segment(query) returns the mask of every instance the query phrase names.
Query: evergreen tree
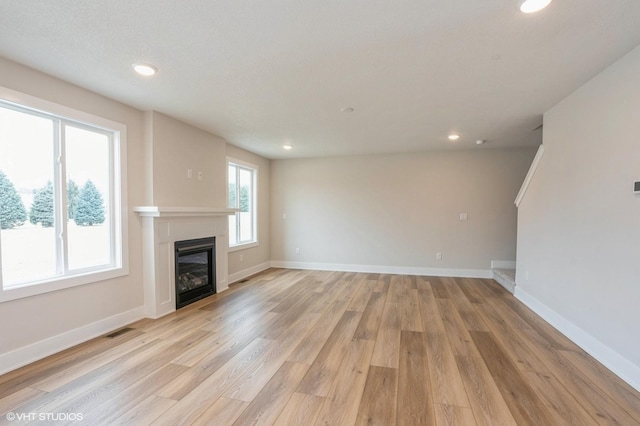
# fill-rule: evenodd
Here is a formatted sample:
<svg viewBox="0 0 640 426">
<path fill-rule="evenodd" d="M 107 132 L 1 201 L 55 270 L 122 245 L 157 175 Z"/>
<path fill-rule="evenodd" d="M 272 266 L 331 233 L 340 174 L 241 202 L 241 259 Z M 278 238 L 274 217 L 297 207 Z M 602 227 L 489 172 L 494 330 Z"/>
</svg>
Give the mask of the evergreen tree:
<svg viewBox="0 0 640 426">
<path fill-rule="evenodd" d="M 79 198 L 80 190 L 79 186 L 72 180 L 67 181 L 67 216 L 69 220 L 74 219 L 77 208 Z"/>
<path fill-rule="evenodd" d="M 0 173 L 0 229 L 10 229 L 22 225 L 26 222 L 27 218 L 26 210 L 22 201 L 12 182 L 8 178 L 1 170 Z"/>
<path fill-rule="evenodd" d="M 249 190 L 248 186 L 241 186 L 240 189 L 240 198 L 239 207 L 241 212 L 249 212 Z"/>
<path fill-rule="evenodd" d="M 105 213 L 102 195 L 90 179 L 88 180 L 83 187 L 80 192 L 74 219 L 75 223 L 80 226 L 90 226 L 103 223 L 105 220 Z"/>
<path fill-rule="evenodd" d="M 229 204 L 228 202 L 230 208 L 239 208 L 241 212 L 249 212 L 249 186 L 241 186 L 239 189 L 240 197 L 238 205 L 236 205 L 236 184 L 229 184 Z"/>
<path fill-rule="evenodd" d="M 229 192 L 228 190 L 229 197 L 228 206 L 231 208 L 236 208 L 236 185 L 231 183 L 230 185 L 229 183 Z"/>
<path fill-rule="evenodd" d="M 29 214 L 31 223 L 34 224 L 41 223 L 43 227 L 52 227 L 54 223 L 54 194 L 52 182 L 48 181 L 44 187 L 38 190 L 34 190 L 34 199 Z"/>
</svg>

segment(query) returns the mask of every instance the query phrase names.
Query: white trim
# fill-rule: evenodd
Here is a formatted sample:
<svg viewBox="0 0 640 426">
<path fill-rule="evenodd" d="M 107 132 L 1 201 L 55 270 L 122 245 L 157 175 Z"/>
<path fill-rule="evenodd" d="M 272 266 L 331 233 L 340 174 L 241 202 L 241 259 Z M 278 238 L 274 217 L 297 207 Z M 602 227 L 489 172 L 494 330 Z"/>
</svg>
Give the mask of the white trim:
<svg viewBox="0 0 640 426">
<path fill-rule="evenodd" d="M 495 261 L 491 261 L 491 269 L 516 269 L 516 261 L 503 261 L 493 260 Z"/>
<path fill-rule="evenodd" d="M 107 131 L 122 130 L 126 134 L 126 125 L 76 109 L 54 102 L 43 99 L 4 87 L 0 85 L 0 99 L 18 106 L 21 108 L 29 109 L 38 113 L 42 113 L 48 116 L 54 115 L 60 118 L 69 120 L 87 125 L 93 128 L 100 128 Z"/>
<path fill-rule="evenodd" d="M 247 243 L 231 246 L 229 246 L 228 251 L 229 252 L 234 252 L 251 248 L 258 247 L 260 243 L 256 242 L 249 242 L 251 243 Z"/>
<path fill-rule="evenodd" d="M 231 245 L 231 237 L 228 238 L 228 251 L 230 252 L 247 248 L 255 247 L 259 245 L 259 221 L 258 206 L 259 166 L 256 164 L 234 158 L 235 157 L 226 156 L 226 184 L 225 188 L 226 196 L 226 204 L 229 205 L 229 165 L 232 164 L 236 166 L 251 170 L 253 179 L 252 198 L 253 237 L 252 241 L 244 242 Z M 236 223 L 239 224 L 240 218 L 238 214 L 241 210 L 237 209 L 233 209 L 236 216 Z M 238 192 L 238 202 L 240 195 Z M 235 179 L 239 179 L 239 175 Z M 236 184 L 240 184 L 237 180 Z"/>
<path fill-rule="evenodd" d="M 229 156 L 226 156 L 227 165 L 230 163 L 238 165 L 247 168 L 255 169 L 257 171 L 260 167 L 256 164 L 233 157 Z"/>
<path fill-rule="evenodd" d="M 197 217 L 220 216 L 226 216 L 235 214 L 238 209 L 222 208 L 198 207 L 172 207 L 150 206 L 136 206 L 132 210 L 142 217 Z"/>
<path fill-rule="evenodd" d="M 339 264 L 331 264 L 307 262 L 275 261 L 271 261 L 271 267 L 277 268 L 294 269 L 335 271 L 346 272 L 372 273 L 395 274 L 427 276 L 457 277 L 464 278 L 485 278 L 489 279 L 493 278 L 493 274 L 491 270 L 481 269 L 452 269 L 434 268 L 395 266 L 369 265 Z"/>
<path fill-rule="evenodd" d="M 540 145 L 527 174 L 519 192 L 514 202 L 514 203 L 518 208 L 531 182 L 544 153 L 544 145 Z"/>
<path fill-rule="evenodd" d="M 515 282 L 512 282 L 504 277 L 499 273 L 494 270 L 493 273 L 493 280 L 495 281 L 512 294 L 514 295 L 516 286 Z"/>
<path fill-rule="evenodd" d="M 140 307 L 130 310 L 60 334 L 8 352 L 0 354 L 0 374 L 3 374 L 39 360 L 94 338 L 100 336 L 134 322 L 145 317 L 144 312 L 144 305 Z"/>
<path fill-rule="evenodd" d="M 267 262 L 262 263 L 242 270 L 228 275 L 228 283 L 232 284 L 250 276 L 266 270 L 271 267 L 271 262 L 267 261 Z"/>
<path fill-rule="evenodd" d="M 93 272 L 87 272 L 83 274 L 67 275 L 60 277 L 46 279 L 42 281 L 30 282 L 19 285 L 3 287 L 0 291 L 0 303 L 38 295 L 74 287 L 82 285 L 91 284 L 128 275 L 128 270 L 123 267 L 115 267 L 110 269 L 105 269 Z"/>
<path fill-rule="evenodd" d="M 523 290 L 519 286 L 516 290 L 515 297 L 576 344 L 619 377 L 640 392 L 640 367 L 634 364 L 556 312 Z"/>
</svg>

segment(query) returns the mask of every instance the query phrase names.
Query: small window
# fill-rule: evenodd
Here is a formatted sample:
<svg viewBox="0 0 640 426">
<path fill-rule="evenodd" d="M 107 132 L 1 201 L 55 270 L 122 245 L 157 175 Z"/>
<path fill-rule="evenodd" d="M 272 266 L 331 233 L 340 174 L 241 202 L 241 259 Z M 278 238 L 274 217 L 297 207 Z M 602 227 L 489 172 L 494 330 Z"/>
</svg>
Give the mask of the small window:
<svg viewBox="0 0 640 426">
<path fill-rule="evenodd" d="M 121 173 L 123 159 L 121 157 L 126 128 L 122 125 L 5 89 L 0 89 L 0 300 L 8 300 L 95 281 L 125 274 L 126 229 L 122 219 L 124 185 Z"/>
<path fill-rule="evenodd" d="M 229 217 L 229 245 L 232 250 L 235 248 L 245 248 L 257 245 L 258 241 L 257 236 L 257 208 L 256 204 L 258 167 L 254 165 L 243 162 L 233 159 L 228 159 L 228 207 L 240 210 L 236 214 Z"/>
</svg>

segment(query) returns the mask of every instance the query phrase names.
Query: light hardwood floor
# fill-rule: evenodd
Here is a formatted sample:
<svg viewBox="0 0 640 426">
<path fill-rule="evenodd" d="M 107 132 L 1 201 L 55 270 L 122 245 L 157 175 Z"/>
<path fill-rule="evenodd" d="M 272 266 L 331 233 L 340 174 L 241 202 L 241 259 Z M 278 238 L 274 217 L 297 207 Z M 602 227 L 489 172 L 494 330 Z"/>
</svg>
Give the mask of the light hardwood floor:
<svg viewBox="0 0 640 426">
<path fill-rule="evenodd" d="M 83 420 L 74 424 L 244 425 L 249 424 L 306 425 L 398 424 L 477 425 L 545 425 L 640 424 L 640 395 L 490 280 L 426 277 L 271 269 L 225 291 L 160 319 L 139 321 L 114 337 L 103 336 L 0 377 L 0 424 L 8 423 L 4 413 L 79 413 Z"/>
</svg>

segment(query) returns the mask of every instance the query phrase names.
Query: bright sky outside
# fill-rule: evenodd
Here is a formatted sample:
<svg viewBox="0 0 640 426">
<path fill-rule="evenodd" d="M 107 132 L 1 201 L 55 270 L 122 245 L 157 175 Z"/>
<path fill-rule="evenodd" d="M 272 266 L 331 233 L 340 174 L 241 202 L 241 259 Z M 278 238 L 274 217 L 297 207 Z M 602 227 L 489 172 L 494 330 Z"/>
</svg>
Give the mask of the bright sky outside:
<svg viewBox="0 0 640 426">
<path fill-rule="evenodd" d="M 51 119 L 24 113 L 3 107 L 0 103 L 0 168 L 14 185 L 21 197 L 27 213 L 33 201 L 33 191 L 44 187 L 48 180 L 53 182 L 54 170 L 54 127 Z M 12 285 L 55 276 L 56 267 L 55 237 L 53 228 L 32 227 L 28 222 L 19 228 L 20 233 L 2 230 L 2 272 L 4 285 Z M 72 180 L 81 188 L 90 178 L 102 194 L 104 203 L 108 204 L 109 164 L 109 143 L 106 135 L 71 126 L 65 126 L 66 154 L 66 168 L 68 179 Z M 109 228 L 104 226 L 80 227 L 68 224 L 68 264 L 71 269 L 107 264 L 110 258 Z"/>
<path fill-rule="evenodd" d="M 0 168 L 9 178 L 24 198 L 29 198 L 32 190 L 42 188 L 48 180 L 53 180 L 53 126 L 51 120 L 11 110 L 0 105 Z M 66 127 L 66 153 L 68 178 L 74 180 L 79 187 L 83 186 L 90 178 L 103 195 L 107 194 L 109 176 L 108 167 L 108 141 L 106 136 L 77 128 Z"/>
</svg>

